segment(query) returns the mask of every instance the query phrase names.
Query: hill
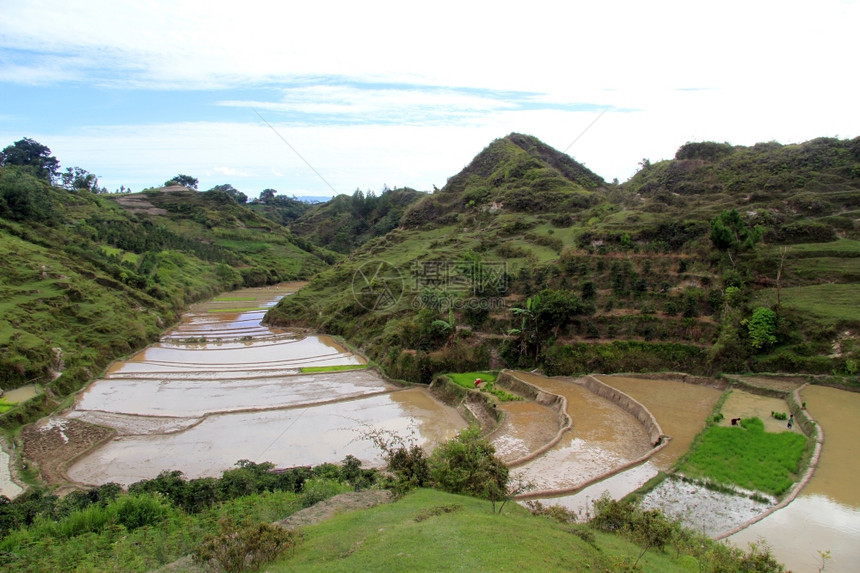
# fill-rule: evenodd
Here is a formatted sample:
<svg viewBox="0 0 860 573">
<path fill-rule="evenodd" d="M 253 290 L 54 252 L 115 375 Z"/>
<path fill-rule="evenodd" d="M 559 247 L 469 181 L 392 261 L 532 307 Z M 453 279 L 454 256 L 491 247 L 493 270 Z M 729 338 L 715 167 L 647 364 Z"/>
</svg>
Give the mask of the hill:
<svg viewBox="0 0 860 573">
<path fill-rule="evenodd" d="M 153 342 L 167 326 L 174 322 L 187 304 L 232 288 L 308 278 L 326 265 L 323 252 L 274 223 L 251 212 L 222 191 L 199 192 L 179 186 L 147 190 L 143 193 L 108 195 L 87 190 L 58 188 L 20 166 L 8 165 L 0 168 L 0 385 L 4 390 L 35 382 L 49 385 L 48 392 L 30 406 L 33 412 L 17 411 L 14 416 L 23 420 L 88 382 L 109 362 Z"/>
<path fill-rule="evenodd" d="M 300 324 L 347 337 L 395 376 L 428 383 L 437 372 L 506 366 L 539 367 L 552 374 L 604 371 L 680 370 L 704 374 L 731 371 L 781 370 L 853 377 L 858 371 L 856 333 L 860 320 L 852 302 L 859 294 L 857 205 L 860 200 L 860 140 L 817 139 L 800 145 L 761 144 L 748 147 L 711 143 L 687 143 L 680 148 L 676 159 L 649 164 L 623 185 L 609 184 L 569 158 L 528 136 L 513 134 L 492 142 L 442 188 L 408 206 L 397 228 L 356 248 L 347 259 L 317 275 L 303 291 L 278 305 L 266 318 L 274 324 Z"/>
<path fill-rule="evenodd" d="M 403 227 L 412 228 L 453 222 L 462 213 L 500 210 L 528 213 L 560 213 L 588 207 L 594 199 L 593 191 L 606 183 L 600 177 L 572 159 L 530 136 L 514 133 L 494 141 L 480 153 L 458 174 L 450 178 L 443 189 L 413 206 L 400 221 Z"/>
<path fill-rule="evenodd" d="M 407 188 L 393 189 L 386 189 L 378 195 L 371 191 L 356 190 L 351 196 L 339 195 L 326 202 L 317 203 L 311 206 L 299 217 L 289 224 L 290 229 L 294 234 L 307 240 L 316 245 L 344 254 L 348 253 L 371 239 L 384 235 L 398 226 L 406 208 L 426 194 Z"/>
</svg>

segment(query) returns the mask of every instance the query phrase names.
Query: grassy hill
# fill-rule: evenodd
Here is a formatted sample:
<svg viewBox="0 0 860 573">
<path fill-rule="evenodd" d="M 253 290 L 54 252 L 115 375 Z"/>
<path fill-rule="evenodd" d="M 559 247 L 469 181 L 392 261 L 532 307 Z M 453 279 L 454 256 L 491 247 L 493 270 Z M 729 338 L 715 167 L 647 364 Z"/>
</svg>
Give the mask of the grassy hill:
<svg viewBox="0 0 860 573">
<path fill-rule="evenodd" d="M 512 134 L 492 143 L 443 188 L 412 203 L 403 214 L 399 227 L 356 248 L 346 260 L 316 276 L 307 288 L 268 313 L 271 323 L 298 323 L 344 336 L 360 346 L 393 375 L 426 383 L 437 372 L 502 366 L 540 367 L 553 374 L 599 371 L 682 370 L 710 375 L 719 371 L 782 370 L 852 376 L 858 372 L 856 332 L 860 324 L 850 302 L 856 290 L 857 205 L 860 200 L 860 140 L 818 139 L 799 145 L 761 144 L 746 148 L 714 143 L 683 144 L 675 159 L 646 165 L 625 185 L 610 184 L 533 137 Z M 761 306 L 774 311 L 766 343 L 758 343 L 749 321 Z"/>
<path fill-rule="evenodd" d="M 309 277 L 327 265 L 321 257 L 325 254 L 280 226 L 243 208 L 224 192 L 198 192 L 182 187 L 157 188 L 136 194 L 108 195 L 56 187 L 15 166 L 0 167 L 0 387 L 7 389 L 34 382 L 49 385 L 49 391 L 30 413 L 18 411 L 4 417 L 4 423 L 23 420 L 49 406 L 50 399 L 64 396 L 93 378 L 109 362 L 155 341 L 189 303 L 240 286 L 252 286 Z"/>
</svg>

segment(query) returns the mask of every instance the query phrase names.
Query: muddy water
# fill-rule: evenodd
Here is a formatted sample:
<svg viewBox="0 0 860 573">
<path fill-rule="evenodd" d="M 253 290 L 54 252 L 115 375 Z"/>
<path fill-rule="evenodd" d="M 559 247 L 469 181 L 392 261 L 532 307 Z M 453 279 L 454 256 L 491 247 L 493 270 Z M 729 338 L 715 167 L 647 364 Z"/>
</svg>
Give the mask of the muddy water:
<svg viewBox="0 0 860 573">
<path fill-rule="evenodd" d="M 328 402 L 383 392 L 389 392 L 396 388 L 380 378 L 374 371 L 359 370 L 310 374 L 283 374 L 275 376 L 256 374 L 252 371 L 241 372 L 246 376 L 217 377 L 205 372 L 196 371 L 193 378 L 172 378 L 168 372 L 159 378 L 121 378 L 111 377 L 97 382 L 79 398 L 76 409 L 153 416 L 197 417 L 212 413 L 220 413 L 243 410 L 284 408 Z"/>
<path fill-rule="evenodd" d="M 424 389 L 399 389 L 370 370 L 301 373 L 302 366 L 360 365 L 363 360 L 327 336 L 301 336 L 259 325 L 264 310 L 244 310 L 266 308 L 301 285 L 291 284 L 279 288 L 245 289 L 194 307 L 179 326 L 164 336 L 161 342 L 112 367 L 104 378 L 93 383 L 78 399 L 74 409 L 66 416 L 113 427 L 118 433 L 113 440 L 83 456 L 66 470 L 72 480 L 92 485 L 112 481 L 125 484 L 156 476 L 165 469 L 179 469 L 188 477 L 216 476 L 243 458 L 256 462 L 270 461 L 279 466 L 309 465 L 341 461 L 348 453 L 371 465 L 381 463 L 379 451 L 361 436 L 371 427 L 397 433 L 431 449 L 435 443 L 451 438 L 466 424 L 455 410 L 434 400 Z"/>
<path fill-rule="evenodd" d="M 819 465 L 809 483 L 797 498 L 785 508 L 775 512 L 761 521 L 729 538 L 733 542 L 742 547 L 761 538 L 766 539 L 778 559 L 795 571 L 817 571 L 822 564 L 818 551 L 830 550 L 832 558 L 826 562 L 826 572 L 856 572 L 860 566 L 860 489 L 856 486 L 860 471 L 860 443 L 857 438 L 860 433 L 860 395 L 825 387 L 811 386 L 802 390 L 801 397 L 808 405 L 808 410 L 824 430 L 825 438 Z"/>
<path fill-rule="evenodd" d="M 619 499 L 642 486 L 660 471 L 668 469 L 689 447 L 696 434 L 704 427 L 706 419 L 721 395 L 720 391 L 712 388 L 683 383 L 678 381 L 656 380 L 610 376 L 596 376 L 599 380 L 631 396 L 651 411 L 666 434 L 672 437 L 669 445 L 642 464 L 631 468 L 571 495 L 542 499 L 541 503 L 561 505 L 582 515 L 587 515 L 592 509 L 593 502 L 606 492 L 614 499 Z"/>
<path fill-rule="evenodd" d="M 504 413 L 503 423 L 491 440 L 496 449 L 496 455 L 505 462 L 509 463 L 525 456 L 535 451 L 555 438 L 559 428 L 558 416 L 556 411 L 531 401 L 503 402 L 499 407 Z"/>
<path fill-rule="evenodd" d="M 535 490 L 558 489 L 577 486 L 646 453 L 650 448 L 648 437 L 642 425 L 630 414 L 611 402 L 594 394 L 582 386 L 566 380 L 553 379 L 526 373 L 517 373 L 518 377 L 546 391 L 563 396 L 567 399 L 568 413 L 573 420 L 573 430 L 567 433 L 557 445 L 545 454 L 521 467 L 515 473 L 525 481 L 533 483 Z"/>
<path fill-rule="evenodd" d="M 35 385 L 32 384 L 6 391 L 2 396 L 8 403 L 18 404 L 19 403 L 24 402 L 38 395 L 40 389 Z"/>
<path fill-rule="evenodd" d="M 596 376 L 599 380 L 627 394 L 645 406 L 656 418 L 664 433 L 672 438 L 668 446 L 651 458 L 651 462 L 661 470 L 669 469 L 679 457 L 687 451 L 696 435 L 704 428 L 706 420 L 722 393 L 719 389 L 669 380 L 659 380 L 632 378 L 617 376 Z"/>
<path fill-rule="evenodd" d="M 11 499 L 23 492 L 23 489 L 12 479 L 10 469 L 10 455 L 4 450 L 0 448 L 0 495 L 5 496 Z"/>
<path fill-rule="evenodd" d="M 340 403 L 311 407 L 209 416 L 185 431 L 159 435 L 138 435 L 118 437 L 71 467 L 67 473 L 73 480 L 88 484 L 100 484 L 109 481 L 125 484 L 157 476 L 164 469 L 181 469 L 188 478 L 216 476 L 239 460 L 246 459 L 256 462 L 270 461 L 279 467 L 337 462 L 350 454 L 370 465 L 379 465 L 382 461 L 378 451 L 370 441 L 362 439 L 363 429 L 372 427 L 406 436 L 410 434 L 410 419 L 414 419 L 417 430 L 417 440 L 420 445 L 432 445 L 435 440 L 452 438 L 465 424 L 454 411 L 448 411 L 420 389 L 410 389 Z"/>
</svg>

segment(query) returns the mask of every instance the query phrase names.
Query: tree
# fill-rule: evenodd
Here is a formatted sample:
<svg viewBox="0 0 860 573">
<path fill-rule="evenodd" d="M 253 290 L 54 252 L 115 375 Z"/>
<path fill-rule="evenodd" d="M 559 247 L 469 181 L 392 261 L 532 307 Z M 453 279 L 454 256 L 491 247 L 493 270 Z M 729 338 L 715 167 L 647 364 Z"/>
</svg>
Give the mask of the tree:
<svg viewBox="0 0 860 573">
<path fill-rule="evenodd" d="M 726 252 L 734 267 L 735 261 L 733 253 L 752 250 L 761 239 L 764 230 L 758 225 L 751 226 L 746 223 L 735 209 L 725 210 L 717 217 L 711 221 L 711 228 L 710 239 L 714 247 L 721 251 Z"/>
<path fill-rule="evenodd" d="M 260 193 L 258 200 L 261 203 L 268 203 L 274 199 L 277 192 L 275 189 L 267 188 Z"/>
<path fill-rule="evenodd" d="M 71 190 L 88 190 L 94 192 L 99 192 L 97 175 L 88 172 L 88 171 L 79 167 L 68 167 L 61 176 L 62 184 L 64 188 Z"/>
<path fill-rule="evenodd" d="M 221 191 L 226 193 L 234 199 L 238 203 L 243 205 L 246 204 L 248 198 L 247 195 L 241 192 L 236 189 L 230 184 L 223 184 L 217 185 L 209 191 Z"/>
<path fill-rule="evenodd" d="M 198 179 L 188 175 L 180 174 L 165 182 L 163 186 L 181 185 L 196 190 L 198 185 Z"/>
<path fill-rule="evenodd" d="M 32 173 L 28 173 L 25 168 L 14 167 L 5 169 L 0 176 L 0 216 L 16 220 L 47 221 L 53 217 L 53 207 L 47 186 L 44 181 L 37 179 Z"/>
<path fill-rule="evenodd" d="M 60 164 L 56 157 L 52 156 L 49 148 L 29 138 L 24 138 L 5 148 L 0 153 L 0 165 L 16 165 L 28 168 L 36 177 L 52 181 L 57 174 Z"/>
<path fill-rule="evenodd" d="M 775 312 L 769 308 L 765 307 L 757 307 L 750 318 L 745 320 L 750 340 L 750 346 L 756 350 L 764 348 L 777 342 L 776 332 L 777 322 L 777 316 Z"/>
<path fill-rule="evenodd" d="M 564 290 L 545 289 L 536 296 L 533 304 L 534 320 L 538 333 L 545 334 L 551 330 L 556 337 L 560 329 L 567 324 L 572 317 L 579 315 L 588 315 L 594 313 L 593 305 L 584 302 L 572 292 Z"/>
<path fill-rule="evenodd" d="M 495 502 L 506 498 L 509 473 L 507 466 L 496 456 L 494 446 L 482 437 L 479 427 L 474 426 L 460 432 L 458 436 L 438 446 L 433 452 L 429 460 L 430 476 L 436 487 L 450 493 L 463 494 L 490 500 Z"/>
</svg>

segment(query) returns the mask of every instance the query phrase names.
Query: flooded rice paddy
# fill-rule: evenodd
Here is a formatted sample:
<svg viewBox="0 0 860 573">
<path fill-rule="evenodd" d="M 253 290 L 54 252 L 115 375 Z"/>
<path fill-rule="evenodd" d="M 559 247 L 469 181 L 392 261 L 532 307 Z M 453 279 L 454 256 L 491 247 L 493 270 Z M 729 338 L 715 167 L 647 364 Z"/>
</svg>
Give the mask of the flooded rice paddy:
<svg viewBox="0 0 860 573">
<path fill-rule="evenodd" d="M 794 571 L 817 571 L 822 565 L 818 552 L 830 550 L 831 558 L 826 564 L 826 572 L 846 573 L 860 570 L 860 489 L 856 486 L 860 473 L 860 394 L 818 386 L 808 386 L 801 391 L 801 399 L 807 403 L 809 412 L 823 429 L 825 437 L 819 464 L 811 480 L 796 499 L 788 505 L 729 538 L 733 542 L 742 547 L 765 538 L 778 558 Z"/>
<path fill-rule="evenodd" d="M 5 401 L 11 404 L 18 404 L 26 401 L 36 396 L 40 392 L 39 387 L 33 384 L 32 384 L 5 391 L 2 395 Z"/>
<path fill-rule="evenodd" d="M 559 428 L 558 415 L 554 410 L 532 401 L 512 401 L 500 403 L 499 408 L 503 411 L 504 417 L 501 425 L 490 440 L 496 449 L 496 455 L 506 463 L 510 463 L 526 456 L 535 451 L 555 438 Z"/>
<path fill-rule="evenodd" d="M 618 376 L 595 376 L 598 380 L 623 392 L 644 405 L 657 419 L 665 434 L 671 437 L 669 445 L 654 456 L 651 461 L 659 470 L 665 470 L 671 467 L 680 456 L 687 452 L 695 436 L 704 428 L 708 416 L 712 411 L 722 393 L 719 389 L 707 386 L 686 383 L 675 380 L 649 379 Z"/>
<path fill-rule="evenodd" d="M 614 468 L 618 467 L 647 453 L 651 446 L 643 426 L 629 413 L 614 403 L 593 393 L 583 386 L 570 380 L 552 378 L 519 372 L 517 377 L 547 392 L 563 396 L 567 399 L 567 413 L 573 420 L 573 429 L 565 434 L 560 442 L 544 454 L 515 470 L 515 476 L 525 482 L 531 484 L 530 490 L 539 491 L 567 489 L 581 486 Z"/>
<path fill-rule="evenodd" d="M 690 384 L 672 380 L 660 380 L 614 376 L 595 376 L 598 380 L 623 392 L 639 402 L 652 412 L 666 435 L 671 437 L 669 444 L 645 462 L 630 468 L 570 495 L 543 498 L 538 501 L 547 505 L 560 505 L 581 515 L 586 515 L 592 511 L 592 503 L 606 492 L 614 499 L 618 499 L 639 488 L 661 471 L 669 469 L 681 455 L 687 451 L 695 436 L 704 428 L 706 420 L 722 392 L 715 388 Z M 642 427 L 634 418 L 635 426 Z M 642 431 L 647 446 L 647 438 Z M 587 408 L 583 413 L 589 415 Z M 647 451 L 647 447 L 639 455 Z"/>
<path fill-rule="evenodd" d="M 361 365 L 364 360 L 325 336 L 305 336 L 260 325 L 265 309 L 297 289 L 298 283 L 277 288 L 245 289 L 202 305 L 195 305 L 177 328 L 165 335 L 161 342 L 114 366 L 81 395 L 67 417 L 110 427 L 117 431 L 114 438 L 75 461 L 65 472 L 72 481 L 94 485 L 112 481 L 125 484 L 157 476 L 162 470 L 182 470 L 188 478 L 218 475 L 240 460 L 269 461 L 281 467 L 341 461 L 346 455 L 353 455 L 370 465 L 380 464 L 380 452 L 362 435 L 372 427 L 407 437 L 414 431 L 417 442 L 429 447 L 456 434 L 466 424 L 454 409 L 437 402 L 422 388 L 403 389 L 386 381 L 373 370 L 303 372 L 301 368 Z"/>
</svg>

